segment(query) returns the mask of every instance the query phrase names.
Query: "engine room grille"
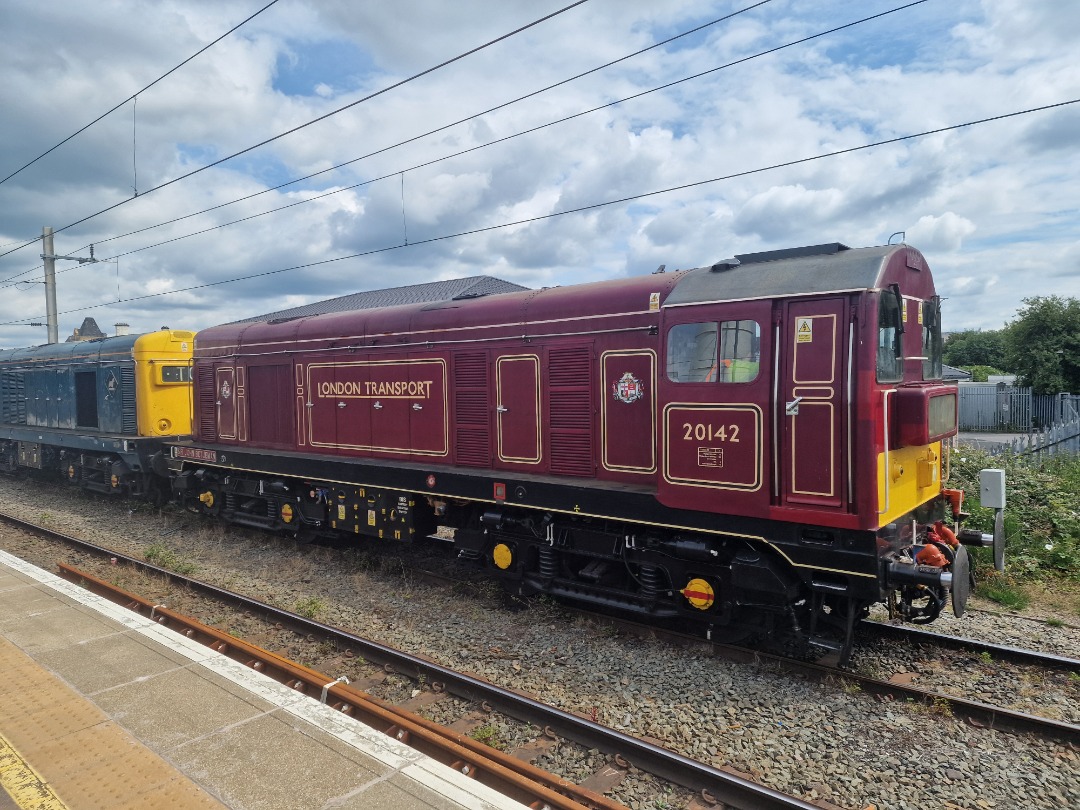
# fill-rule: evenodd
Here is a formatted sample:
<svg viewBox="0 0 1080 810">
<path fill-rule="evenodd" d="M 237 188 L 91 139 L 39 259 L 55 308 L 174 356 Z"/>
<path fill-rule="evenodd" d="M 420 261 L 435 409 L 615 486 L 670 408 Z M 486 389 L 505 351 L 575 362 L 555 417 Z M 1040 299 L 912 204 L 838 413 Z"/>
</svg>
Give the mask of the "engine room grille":
<svg viewBox="0 0 1080 810">
<path fill-rule="evenodd" d="M 7 424 L 26 424 L 26 402 L 24 373 L 20 372 L 4 372 L 0 377 L 0 420 Z"/>
<path fill-rule="evenodd" d="M 487 353 L 467 353 L 454 356 L 455 461 L 459 464 L 471 466 L 489 466 L 491 462 L 489 373 Z"/>
<path fill-rule="evenodd" d="M 199 365 L 197 372 L 198 398 L 198 437 L 203 441 L 213 442 L 217 440 L 216 389 L 215 385 L 214 368 L 210 365 Z"/>
<path fill-rule="evenodd" d="M 120 369 L 122 433 L 126 435 L 136 435 L 138 431 L 136 402 L 135 369 L 131 367 L 124 367 Z"/>
<path fill-rule="evenodd" d="M 549 426 L 551 473 L 592 477 L 595 472 L 593 438 L 594 413 L 592 403 L 591 346 L 551 350 L 548 355 L 548 382 L 549 388 L 547 422 Z"/>
</svg>

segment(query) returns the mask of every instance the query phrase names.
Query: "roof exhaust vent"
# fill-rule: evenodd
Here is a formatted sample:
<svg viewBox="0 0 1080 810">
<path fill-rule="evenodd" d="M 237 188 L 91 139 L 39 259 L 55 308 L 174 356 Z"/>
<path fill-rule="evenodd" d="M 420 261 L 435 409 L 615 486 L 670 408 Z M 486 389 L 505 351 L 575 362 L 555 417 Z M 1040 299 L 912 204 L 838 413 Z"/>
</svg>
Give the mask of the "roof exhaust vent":
<svg viewBox="0 0 1080 810">
<path fill-rule="evenodd" d="M 725 259 L 714 264 L 710 267 L 710 272 L 721 272 L 733 269 L 741 265 L 741 261 L 737 258 L 734 257 Z"/>
</svg>

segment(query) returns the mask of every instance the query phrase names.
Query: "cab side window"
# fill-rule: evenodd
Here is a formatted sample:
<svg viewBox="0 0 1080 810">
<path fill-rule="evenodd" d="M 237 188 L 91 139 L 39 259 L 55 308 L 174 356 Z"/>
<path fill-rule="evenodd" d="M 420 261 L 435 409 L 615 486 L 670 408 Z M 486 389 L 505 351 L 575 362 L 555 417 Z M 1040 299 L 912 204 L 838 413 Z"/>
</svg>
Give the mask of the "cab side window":
<svg viewBox="0 0 1080 810">
<path fill-rule="evenodd" d="M 705 383 L 710 382 L 751 382 L 758 376 L 760 356 L 760 325 L 751 319 L 733 321 L 693 323 L 673 326 L 668 332 L 666 365 L 668 378 L 675 382 Z"/>
<path fill-rule="evenodd" d="M 903 361 L 901 347 L 902 321 L 898 297 L 893 290 L 884 290 L 879 293 L 877 361 L 876 366 L 878 382 L 897 382 L 903 378 Z"/>
<path fill-rule="evenodd" d="M 943 346 L 940 312 L 941 304 L 941 298 L 936 296 L 929 300 L 921 302 L 922 322 L 922 354 L 924 358 L 923 363 L 923 380 L 941 380 L 943 370 L 942 366 Z"/>
</svg>

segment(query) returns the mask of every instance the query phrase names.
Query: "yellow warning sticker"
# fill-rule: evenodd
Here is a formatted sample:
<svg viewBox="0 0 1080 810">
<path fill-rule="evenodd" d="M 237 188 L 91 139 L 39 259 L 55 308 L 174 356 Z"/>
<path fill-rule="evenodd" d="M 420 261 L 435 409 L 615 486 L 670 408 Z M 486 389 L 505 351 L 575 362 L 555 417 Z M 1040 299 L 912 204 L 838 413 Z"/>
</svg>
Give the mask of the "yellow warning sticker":
<svg viewBox="0 0 1080 810">
<path fill-rule="evenodd" d="M 796 325 L 796 343 L 808 343 L 812 342 L 812 319 L 807 317 L 797 318 Z"/>
<path fill-rule="evenodd" d="M 658 311 L 660 308 L 660 292 L 654 292 L 650 293 L 649 304 L 649 311 Z"/>
<path fill-rule="evenodd" d="M 902 322 L 906 324 L 908 320 L 908 310 L 907 301 L 903 301 L 903 304 L 901 308 L 902 316 Z"/>
</svg>

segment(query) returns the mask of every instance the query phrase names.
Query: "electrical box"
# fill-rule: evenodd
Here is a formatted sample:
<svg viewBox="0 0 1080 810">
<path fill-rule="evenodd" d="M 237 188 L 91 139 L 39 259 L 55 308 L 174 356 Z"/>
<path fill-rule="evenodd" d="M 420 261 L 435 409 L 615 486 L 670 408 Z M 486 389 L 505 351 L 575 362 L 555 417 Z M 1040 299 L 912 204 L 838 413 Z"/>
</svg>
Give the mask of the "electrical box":
<svg viewBox="0 0 1080 810">
<path fill-rule="evenodd" d="M 1006 496 L 1005 473 L 1002 469 L 982 469 L 980 473 L 980 502 L 983 507 L 998 509 L 1004 509 L 1006 504 Z"/>
</svg>

